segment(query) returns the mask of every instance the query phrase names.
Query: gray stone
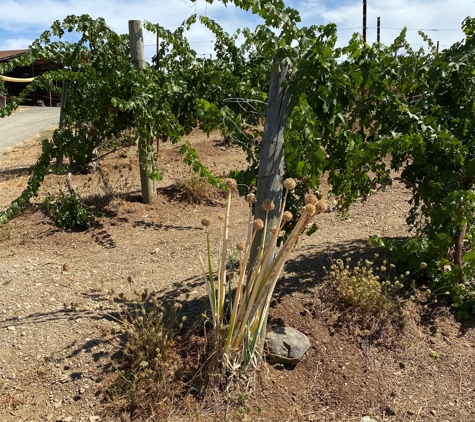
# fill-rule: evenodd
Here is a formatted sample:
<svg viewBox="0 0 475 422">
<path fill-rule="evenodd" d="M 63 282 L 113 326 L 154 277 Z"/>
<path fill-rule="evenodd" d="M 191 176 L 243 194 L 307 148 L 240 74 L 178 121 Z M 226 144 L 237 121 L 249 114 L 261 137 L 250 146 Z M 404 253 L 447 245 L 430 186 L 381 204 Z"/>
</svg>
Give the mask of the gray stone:
<svg viewBox="0 0 475 422">
<path fill-rule="evenodd" d="M 273 363 L 280 363 L 286 365 L 295 365 L 299 362 L 310 347 L 310 341 L 306 335 L 291 327 L 280 326 L 266 334 L 267 360 Z"/>
</svg>

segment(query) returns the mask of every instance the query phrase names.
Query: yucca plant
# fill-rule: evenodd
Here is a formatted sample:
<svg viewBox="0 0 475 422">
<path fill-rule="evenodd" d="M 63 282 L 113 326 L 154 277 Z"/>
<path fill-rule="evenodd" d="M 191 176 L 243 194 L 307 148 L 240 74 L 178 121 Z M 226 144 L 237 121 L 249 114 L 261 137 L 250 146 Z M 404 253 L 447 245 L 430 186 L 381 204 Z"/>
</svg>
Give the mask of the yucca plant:
<svg viewBox="0 0 475 422">
<path fill-rule="evenodd" d="M 282 209 L 277 225 L 269 228 L 267 224 L 269 212 L 274 209 L 274 203 L 270 200 L 264 201 L 263 208 L 266 212 L 266 220 L 252 219 L 252 205 L 256 196 L 252 193 L 245 197 L 251 208 L 249 215 L 247 240 L 236 245 L 239 255 L 239 272 L 233 287 L 231 278 L 226 275 L 226 266 L 228 242 L 228 232 L 232 193 L 236 188 L 236 183 L 233 179 L 227 183 L 229 189 L 226 214 L 218 216 L 222 223 L 216 277 L 213 271 L 211 247 L 209 228 L 212 220 L 208 217 L 203 218 L 202 223 L 206 232 L 207 254 L 207 266 L 201 258 L 204 278 L 210 302 L 213 327 L 213 347 L 219 360 L 223 365 L 223 370 L 244 371 L 250 363 L 257 364 L 260 358 L 262 349 L 262 336 L 272 294 L 285 264 L 299 236 L 313 216 L 325 210 L 325 202 L 312 194 L 305 195 L 305 205 L 297 222 L 285 242 L 275 254 L 277 241 L 285 224 L 294 218 L 289 211 L 284 211 L 288 192 L 295 188 L 296 182 L 292 179 L 286 179 L 284 183 L 285 192 Z M 249 262 L 251 248 L 259 230 L 264 230 L 258 255 L 255 262 Z M 268 229 L 272 234 L 271 241 L 264 245 Z M 230 298 L 226 307 L 226 294 Z"/>
</svg>

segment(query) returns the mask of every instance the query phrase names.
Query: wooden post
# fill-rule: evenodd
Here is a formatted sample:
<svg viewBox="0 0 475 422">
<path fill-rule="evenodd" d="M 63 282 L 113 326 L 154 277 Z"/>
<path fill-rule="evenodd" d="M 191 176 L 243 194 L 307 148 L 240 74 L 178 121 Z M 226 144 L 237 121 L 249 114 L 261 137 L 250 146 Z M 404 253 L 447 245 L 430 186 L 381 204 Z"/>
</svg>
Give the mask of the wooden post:
<svg viewBox="0 0 475 422">
<path fill-rule="evenodd" d="M 265 220 L 266 213 L 261 206 L 266 199 L 272 199 L 276 207 L 268 215 L 267 235 L 264 244 L 264 248 L 269 244 L 273 236 L 270 230 L 272 226 L 277 225 L 282 206 L 283 194 L 284 160 L 284 131 L 290 112 L 290 102 L 291 96 L 289 88 L 282 86 L 287 76 L 287 68 L 281 64 L 279 59 L 274 56 L 267 103 L 264 130 L 261 146 L 254 218 Z M 254 263 L 259 252 L 259 247 L 262 241 L 263 230 L 257 232 L 251 250 L 249 263 Z M 266 336 L 268 314 L 266 314 L 260 337 L 261 342 L 259 346 L 260 356 L 263 357 L 264 340 Z"/>
<path fill-rule="evenodd" d="M 68 96 L 67 91 L 67 81 L 65 78 L 62 83 L 62 87 L 61 104 L 59 122 L 59 130 L 62 130 L 64 126 L 65 116 L 65 109 L 67 101 Z M 56 157 L 55 166 L 56 167 L 58 167 L 63 164 L 64 157 L 62 152 L 59 152 Z"/>
<path fill-rule="evenodd" d="M 367 0 L 363 0 L 363 30 L 362 35 L 363 33 L 363 39 L 366 44 L 367 36 Z"/>
<path fill-rule="evenodd" d="M 274 56 L 272 73 L 271 75 L 263 137 L 261 144 L 261 150 L 259 166 L 254 218 L 265 219 L 266 213 L 262 208 L 263 202 L 267 199 L 273 199 L 276 208 L 269 213 L 268 224 L 268 230 L 265 244 L 268 244 L 272 237 L 270 230 L 272 226 L 277 224 L 281 210 L 283 193 L 284 159 L 284 131 L 290 112 L 290 90 L 282 85 L 287 76 L 287 69 Z M 252 248 L 249 262 L 255 262 L 262 239 L 262 231 L 258 231 Z"/>
<path fill-rule="evenodd" d="M 377 17 L 377 43 L 380 44 L 380 17 Z"/>
<path fill-rule="evenodd" d="M 141 184 L 142 202 L 149 205 L 155 195 L 155 190 L 154 181 L 147 177 L 146 164 L 150 159 L 150 146 L 144 138 L 140 137 L 138 148 Z M 145 68 L 146 64 L 145 58 L 144 47 L 142 24 L 141 20 L 129 20 L 129 33 L 131 48 L 132 63 L 137 70 Z"/>
</svg>

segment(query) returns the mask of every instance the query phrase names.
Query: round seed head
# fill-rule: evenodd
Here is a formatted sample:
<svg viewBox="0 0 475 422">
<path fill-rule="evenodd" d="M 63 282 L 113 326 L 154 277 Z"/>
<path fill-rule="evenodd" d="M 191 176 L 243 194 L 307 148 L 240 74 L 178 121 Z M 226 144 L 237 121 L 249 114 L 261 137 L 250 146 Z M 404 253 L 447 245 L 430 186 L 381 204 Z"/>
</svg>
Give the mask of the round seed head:
<svg viewBox="0 0 475 422">
<path fill-rule="evenodd" d="M 218 215 L 218 219 L 221 221 L 223 221 L 225 219 L 225 215 L 221 213 Z"/>
<path fill-rule="evenodd" d="M 264 225 L 264 223 L 261 219 L 257 219 L 253 221 L 253 227 L 255 230 L 259 230 L 263 229 Z"/>
<path fill-rule="evenodd" d="M 285 180 L 283 184 L 286 190 L 293 191 L 291 190 L 295 189 L 296 185 L 297 184 L 295 180 L 291 178 L 289 178 Z"/>
<path fill-rule="evenodd" d="M 246 246 L 245 242 L 241 242 L 243 241 L 237 243 L 236 247 L 238 251 L 244 251 Z"/>
<path fill-rule="evenodd" d="M 313 194 L 306 194 L 304 198 L 305 205 L 310 204 L 316 205 L 318 201 L 318 198 Z"/>
<path fill-rule="evenodd" d="M 255 201 L 256 203 L 256 197 L 254 193 L 248 193 L 250 194 L 246 195 L 246 202 L 248 202 L 250 204 L 254 203 Z"/>
<path fill-rule="evenodd" d="M 212 219 L 208 217 L 204 217 L 201 222 L 201 224 L 205 227 L 206 227 L 210 226 Z"/>
<path fill-rule="evenodd" d="M 262 207 L 263 209 L 268 212 L 273 211 L 275 207 L 274 203 L 271 199 L 267 199 L 263 202 Z"/>
<path fill-rule="evenodd" d="M 291 212 L 289 211 L 285 211 L 282 215 L 282 220 L 287 222 L 292 220 L 293 218 L 293 216 Z"/>
<path fill-rule="evenodd" d="M 312 216 L 316 214 L 316 206 L 310 203 L 303 208 L 307 211 L 308 215 L 308 216 Z"/>
<path fill-rule="evenodd" d="M 326 209 L 326 201 L 324 200 L 320 200 L 315 204 L 316 210 L 316 214 L 319 214 L 325 211 Z"/>
<path fill-rule="evenodd" d="M 272 226 L 271 231 L 272 234 L 274 234 L 278 233 L 279 229 L 279 227 L 277 226 Z"/>
<path fill-rule="evenodd" d="M 226 182 L 226 186 L 232 191 L 238 190 L 237 189 L 237 182 L 233 179 L 228 179 Z"/>
</svg>

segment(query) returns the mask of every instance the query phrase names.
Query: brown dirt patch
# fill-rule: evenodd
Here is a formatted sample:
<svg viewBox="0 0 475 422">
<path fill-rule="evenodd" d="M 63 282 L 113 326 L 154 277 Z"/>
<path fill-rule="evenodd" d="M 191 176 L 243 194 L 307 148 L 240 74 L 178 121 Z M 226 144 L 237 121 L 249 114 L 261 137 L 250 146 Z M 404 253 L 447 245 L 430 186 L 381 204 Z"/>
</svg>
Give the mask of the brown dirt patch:
<svg viewBox="0 0 475 422">
<path fill-rule="evenodd" d="M 147 206 L 139 202 L 138 164 L 133 149 L 102 164 L 109 177 L 106 184 L 95 175 L 73 176 L 77 192 L 97 209 L 98 217 L 93 227 L 85 232 L 65 231 L 54 226 L 38 206 L 0 229 L 0 421 L 93 421 L 98 416 L 103 421 L 128 420 L 126 416 L 111 417 L 103 398 L 113 369 L 114 344 L 111 329 L 118 329 L 109 299 L 121 292 L 128 294 L 148 288 L 163 296 L 186 300 L 192 310 L 200 310 L 206 303 L 198 255 L 204 251 L 204 238 L 200 223 L 205 214 L 214 218 L 222 211 L 223 199 L 217 194 L 202 204 L 189 204 L 180 201 L 170 185 L 188 173 L 178 154 L 178 145 L 161 145 L 160 163 L 164 173 L 155 204 Z M 415 306 L 404 331 L 391 324 L 372 319 L 365 324 L 332 298 L 325 289 L 323 265 L 328 265 L 328 259 L 351 255 L 357 259 L 372 253 L 366 242 L 369 235 L 403 236 L 407 234 L 405 220 L 410 192 L 398 185 L 352 207 L 350 217 L 344 220 L 334 212 L 318 216 L 319 231 L 309 237 L 303 236 L 293 253 L 275 293 L 269 324 L 285 323 L 309 335 L 313 347 L 294 370 L 264 364 L 258 371 L 250 398 L 240 398 L 231 410 L 224 405 L 202 408 L 201 415 L 174 416 L 171 408 L 169 420 L 342 421 L 361 421 L 365 415 L 381 421 L 475 421 L 475 333 L 473 322 L 459 323 L 444 306 L 423 312 Z M 39 152 L 39 140 L 30 140 L 0 156 L 0 208 L 6 207 L 22 190 Z M 210 169 L 219 175 L 246 163 L 239 149 L 223 146 L 219 137 L 193 133 L 190 140 Z M 243 200 L 235 199 L 233 207 L 231 233 L 234 242 L 243 238 L 247 207 Z M 50 175 L 44 183 L 38 202 L 59 185 L 65 190 L 64 176 Z"/>
</svg>

